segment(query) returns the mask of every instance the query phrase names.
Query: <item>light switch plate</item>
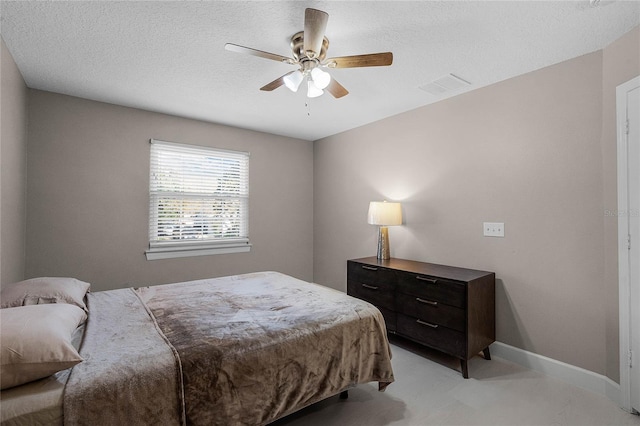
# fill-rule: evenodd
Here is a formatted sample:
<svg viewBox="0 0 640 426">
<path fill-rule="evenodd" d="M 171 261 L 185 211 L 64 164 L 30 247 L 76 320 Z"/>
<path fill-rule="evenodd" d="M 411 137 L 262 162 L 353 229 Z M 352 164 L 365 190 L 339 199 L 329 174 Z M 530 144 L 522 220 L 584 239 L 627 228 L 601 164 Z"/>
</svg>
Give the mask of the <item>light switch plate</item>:
<svg viewBox="0 0 640 426">
<path fill-rule="evenodd" d="M 488 222 L 483 222 L 483 235 L 491 237 L 504 237 L 504 223 Z"/>
</svg>

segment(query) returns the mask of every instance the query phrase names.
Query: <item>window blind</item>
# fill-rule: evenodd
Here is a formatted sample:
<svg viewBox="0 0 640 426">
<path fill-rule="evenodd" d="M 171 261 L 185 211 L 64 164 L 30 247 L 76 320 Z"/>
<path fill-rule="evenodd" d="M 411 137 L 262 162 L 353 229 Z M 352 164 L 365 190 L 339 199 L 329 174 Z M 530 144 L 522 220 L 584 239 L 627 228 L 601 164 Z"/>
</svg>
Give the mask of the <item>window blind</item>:
<svg viewBox="0 0 640 426">
<path fill-rule="evenodd" d="M 149 232 L 150 250 L 195 250 L 203 248 L 219 247 L 248 244 L 249 158 L 249 153 L 224 150 L 152 140 L 150 159 L 150 209 Z"/>
</svg>

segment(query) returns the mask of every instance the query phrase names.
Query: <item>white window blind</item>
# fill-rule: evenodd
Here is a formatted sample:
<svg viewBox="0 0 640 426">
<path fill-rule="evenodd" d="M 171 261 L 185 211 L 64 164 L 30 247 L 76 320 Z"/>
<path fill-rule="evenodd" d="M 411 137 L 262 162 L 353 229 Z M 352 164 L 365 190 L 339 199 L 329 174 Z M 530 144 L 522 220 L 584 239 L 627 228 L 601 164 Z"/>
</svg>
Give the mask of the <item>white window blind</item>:
<svg viewBox="0 0 640 426">
<path fill-rule="evenodd" d="M 248 233 L 249 171 L 249 153 L 151 140 L 150 175 L 149 249 L 146 253 L 149 260 L 165 258 L 248 251 L 250 247 Z"/>
</svg>

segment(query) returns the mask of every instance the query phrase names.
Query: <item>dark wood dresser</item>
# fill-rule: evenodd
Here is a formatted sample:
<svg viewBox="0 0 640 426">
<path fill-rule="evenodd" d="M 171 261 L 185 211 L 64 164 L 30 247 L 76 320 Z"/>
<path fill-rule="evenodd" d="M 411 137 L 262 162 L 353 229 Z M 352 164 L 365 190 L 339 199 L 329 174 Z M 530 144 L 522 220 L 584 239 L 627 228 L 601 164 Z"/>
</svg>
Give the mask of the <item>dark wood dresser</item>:
<svg viewBox="0 0 640 426">
<path fill-rule="evenodd" d="M 495 273 L 400 259 L 379 260 L 375 257 L 348 260 L 347 273 L 347 291 L 349 295 L 368 301 L 377 307 L 383 314 L 389 332 L 460 358 L 463 377 L 468 378 L 467 361 L 482 350 L 486 359 L 490 359 L 489 345 L 495 341 Z"/>
</svg>

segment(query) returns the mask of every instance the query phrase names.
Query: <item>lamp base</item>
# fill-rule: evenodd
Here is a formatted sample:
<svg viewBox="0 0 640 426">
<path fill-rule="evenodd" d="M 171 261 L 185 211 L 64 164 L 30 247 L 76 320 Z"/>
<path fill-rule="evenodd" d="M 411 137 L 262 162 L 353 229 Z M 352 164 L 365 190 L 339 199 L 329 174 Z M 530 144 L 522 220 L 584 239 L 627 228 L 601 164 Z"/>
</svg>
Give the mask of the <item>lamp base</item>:
<svg viewBox="0 0 640 426">
<path fill-rule="evenodd" d="M 390 257 L 390 252 L 388 232 L 388 227 L 384 226 L 380 226 L 379 229 L 378 237 L 377 260 L 388 260 Z"/>
</svg>

